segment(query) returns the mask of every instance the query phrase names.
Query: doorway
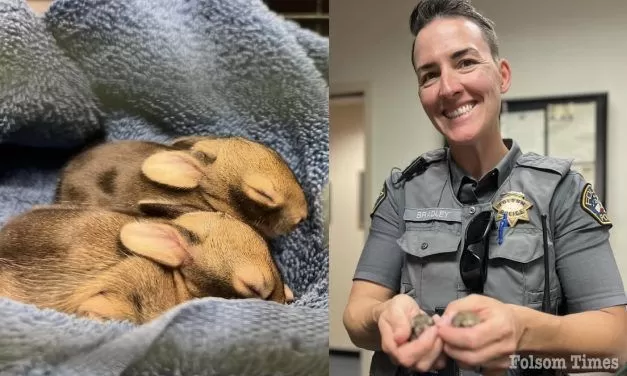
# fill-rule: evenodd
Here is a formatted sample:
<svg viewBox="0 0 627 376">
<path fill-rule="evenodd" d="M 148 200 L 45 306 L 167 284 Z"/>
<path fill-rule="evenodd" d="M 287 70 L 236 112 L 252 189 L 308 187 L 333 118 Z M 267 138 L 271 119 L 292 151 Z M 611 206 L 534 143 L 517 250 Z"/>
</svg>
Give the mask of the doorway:
<svg viewBox="0 0 627 376">
<path fill-rule="evenodd" d="M 329 340 L 331 375 L 352 375 L 357 376 L 361 375 L 360 349 L 354 346 L 350 340 L 342 322 L 343 311 L 347 303 L 352 283 L 352 278 L 365 241 L 366 228 L 364 223 L 366 202 L 365 201 L 366 138 L 365 123 L 365 104 L 363 94 L 357 94 L 330 96 L 330 177 L 329 245 L 330 259 L 330 308 L 329 319 L 330 323 Z"/>
</svg>

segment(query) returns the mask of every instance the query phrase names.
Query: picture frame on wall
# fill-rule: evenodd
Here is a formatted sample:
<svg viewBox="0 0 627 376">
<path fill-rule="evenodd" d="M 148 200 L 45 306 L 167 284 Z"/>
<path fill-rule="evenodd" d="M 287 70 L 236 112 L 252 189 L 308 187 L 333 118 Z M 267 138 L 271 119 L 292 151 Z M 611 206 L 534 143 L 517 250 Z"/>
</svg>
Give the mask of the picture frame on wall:
<svg viewBox="0 0 627 376">
<path fill-rule="evenodd" d="M 606 146 L 607 140 L 607 119 L 608 93 L 594 93 L 590 94 L 503 100 L 501 114 L 501 130 L 503 138 L 512 138 L 518 143 L 524 153 L 530 152 L 573 160 L 572 168 L 580 173 L 591 184 L 606 208 L 608 208 L 606 186 L 607 160 Z"/>
</svg>

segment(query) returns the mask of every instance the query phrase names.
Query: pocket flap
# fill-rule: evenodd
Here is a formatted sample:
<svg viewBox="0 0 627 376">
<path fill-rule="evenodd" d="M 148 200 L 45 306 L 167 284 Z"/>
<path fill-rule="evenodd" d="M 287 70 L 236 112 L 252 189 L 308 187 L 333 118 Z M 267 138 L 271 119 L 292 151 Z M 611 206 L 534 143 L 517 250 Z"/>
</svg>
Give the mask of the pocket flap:
<svg viewBox="0 0 627 376">
<path fill-rule="evenodd" d="M 424 257 L 437 254 L 457 252 L 460 241 L 460 237 L 450 232 L 432 231 L 406 231 L 397 241 L 400 247 L 407 253 L 419 257 Z"/>
<path fill-rule="evenodd" d="M 500 246 L 497 241 L 497 231 L 490 237 L 489 254 L 490 259 L 495 259 L 500 258 L 509 260 L 520 263 L 527 263 L 543 257 L 543 243 L 542 232 L 538 229 L 527 228 L 523 229 L 514 227 L 515 228 L 507 228 L 504 233 L 504 241 Z"/>
</svg>

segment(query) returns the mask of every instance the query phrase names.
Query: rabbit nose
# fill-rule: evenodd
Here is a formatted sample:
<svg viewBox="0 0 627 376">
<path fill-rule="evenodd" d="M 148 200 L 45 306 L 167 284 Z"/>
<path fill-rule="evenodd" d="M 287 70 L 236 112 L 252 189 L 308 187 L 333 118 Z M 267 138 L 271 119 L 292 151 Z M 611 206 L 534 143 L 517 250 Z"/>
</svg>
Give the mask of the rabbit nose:
<svg viewBox="0 0 627 376">
<path fill-rule="evenodd" d="M 292 222 L 291 229 L 293 230 L 295 229 L 302 223 L 306 220 L 306 215 L 301 215 L 299 216 L 293 217 Z"/>
<path fill-rule="evenodd" d="M 289 288 L 287 284 L 284 285 L 284 289 L 285 299 L 286 303 L 292 303 L 294 300 L 294 296 L 293 291 Z"/>
<path fill-rule="evenodd" d="M 241 268 L 235 273 L 233 284 L 236 291 L 242 296 L 246 298 L 260 298 L 265 300 L 271 295 L 274 288 L 270 278 L 267 278 L 263 272 L 259 268 L 252 266 Z"/>
</svg>

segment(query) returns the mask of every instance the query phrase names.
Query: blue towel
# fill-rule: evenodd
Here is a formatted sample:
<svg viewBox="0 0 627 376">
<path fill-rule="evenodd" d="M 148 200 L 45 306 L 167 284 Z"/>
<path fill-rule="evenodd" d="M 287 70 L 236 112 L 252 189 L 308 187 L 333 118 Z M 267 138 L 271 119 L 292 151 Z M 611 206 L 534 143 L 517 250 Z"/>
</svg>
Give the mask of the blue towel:
<svg viewBox="0 0 627 376">
<path fill-rule="evenodd" d="M 0 224 L 35 205 L 51 203 L 60 168 L 77 152 L 96 143 L 124 139 L 167 141 L 180 136 L 211 134 L 244 136 L 273 148 L 283 156 L 302 185 L 310 207 L 309 218 L 294 232 L 270 243 L 285 280 L 295 293 L 296 301 L 288 306 L 256 300 L 232 301 L 210 298 L 184 303 L 153 322 L 140 326 L 119 322 L 102 324 L 0 298 L 0 374 L 96 374 L 307 375 L 328 374 L 328 249 L 323 240 L 322 191 L 328 180 L 328 39 L 308 31 L 270 11 L 261 0 L 56 0 L 44 17 L 35 17 L 23 0 L 0 0 L 0 168 Z"/>
<path fill-rule="evenodd" d="M 3 314 L 0 327 L 0 375 L 11 375 L 173 375 L 328 375 L 327 322 L 320 319 L 306 319 L 313 311 L 305 307 L 282 306 L 268 301 L 238 300 L 228 301 L 216 298 L 207 298 L 181 304 L 156 320 L 141 326 L 134 326 L 124 321 L 105 325 L 85 319 L 79 319 L 50 310 L 43 310 L 0 298 L 0 309 Z"/>
</svg>

